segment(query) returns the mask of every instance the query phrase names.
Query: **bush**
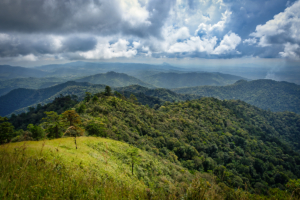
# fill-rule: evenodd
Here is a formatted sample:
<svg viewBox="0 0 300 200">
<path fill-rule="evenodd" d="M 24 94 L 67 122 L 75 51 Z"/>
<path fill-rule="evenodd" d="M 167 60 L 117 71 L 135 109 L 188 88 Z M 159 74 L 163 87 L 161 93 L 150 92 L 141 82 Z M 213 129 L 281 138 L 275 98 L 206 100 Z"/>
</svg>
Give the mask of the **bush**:
<svg viewBox="0 0 300 200">
<path fill-rule="evenodd" d="M 89 135 L 94 135 L 100 137 L 106 137 L 107 135 L 104 129 L 104 125 L 103 123 L 97 124 L 94 122 L 89 123 L 86 127 L 86 131 L 87 130 Z"/>
</svg>

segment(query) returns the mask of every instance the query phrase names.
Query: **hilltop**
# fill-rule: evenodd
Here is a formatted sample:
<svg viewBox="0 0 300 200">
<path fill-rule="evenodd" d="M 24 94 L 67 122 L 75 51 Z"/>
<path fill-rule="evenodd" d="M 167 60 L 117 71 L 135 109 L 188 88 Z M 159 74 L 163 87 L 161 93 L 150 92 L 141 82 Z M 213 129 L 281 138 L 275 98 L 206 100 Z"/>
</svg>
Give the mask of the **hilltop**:
<svg viewBox="0 0 300 200">
<path fill-rule="evenodd" d="M 149 84 L 145 83 L 140 80 L 136 78 L 123 73 L 117 73 L 112 71 L 104 74 L 98 74 L 90 76 L 83 78 L 77 79 L 74 81 L 79 82 L 86 82 L 94 84 L 101 84 L 108 85 L 112 87 L 122 87 L 132 85 L 139 85 L 147 87 L 154 87 Z"/>
</svg>

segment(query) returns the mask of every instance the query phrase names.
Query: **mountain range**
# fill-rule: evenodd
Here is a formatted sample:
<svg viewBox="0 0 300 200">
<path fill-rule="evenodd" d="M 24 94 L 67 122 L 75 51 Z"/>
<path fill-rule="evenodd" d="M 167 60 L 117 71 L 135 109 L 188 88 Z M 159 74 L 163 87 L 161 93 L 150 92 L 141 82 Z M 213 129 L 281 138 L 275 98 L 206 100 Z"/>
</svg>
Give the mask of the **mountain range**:
<svg viewBox="0 0 300 200">
<path fill-rule="evenodd" d="M 191 94 L 209 97 L 214 97 L 220 99 L 238 99 L 246 102 L 250 104 L 266 110 L 269 109 L 276 112 L 279 111 L 291 111 L 300 114 L 300 86 L 295 84 L 282 81 L 281 82 L 272 80 L 264 79 L 259 80 L 247 81 L 244 80 L 238 81 L 234 84 L 226 86 L 201 86 L 185 88 L 178 88 L 171 90 L 177 93 L 184 94 Z"/>
</svg>

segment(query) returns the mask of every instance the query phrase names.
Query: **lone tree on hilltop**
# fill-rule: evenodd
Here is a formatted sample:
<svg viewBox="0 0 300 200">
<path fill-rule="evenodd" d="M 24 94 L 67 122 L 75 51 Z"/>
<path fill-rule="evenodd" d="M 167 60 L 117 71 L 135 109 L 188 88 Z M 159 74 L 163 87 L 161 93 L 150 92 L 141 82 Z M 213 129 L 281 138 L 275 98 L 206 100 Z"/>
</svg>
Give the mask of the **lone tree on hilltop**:
<svg viewBox="0 0 300 200">
<path fill-rule="evenodd" d="M 111 96 L 112 95 L 111 92 L 111 88 L 108 86 L 105 87 L 105 93 L 104 91 L 105 96 Z"/>
</svg>

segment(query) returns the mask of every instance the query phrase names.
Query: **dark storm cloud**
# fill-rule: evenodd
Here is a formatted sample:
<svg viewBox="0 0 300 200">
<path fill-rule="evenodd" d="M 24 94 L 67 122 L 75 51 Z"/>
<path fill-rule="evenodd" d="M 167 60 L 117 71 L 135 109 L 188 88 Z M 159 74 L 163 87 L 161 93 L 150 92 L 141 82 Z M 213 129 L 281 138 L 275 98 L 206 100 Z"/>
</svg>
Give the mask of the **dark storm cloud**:
<svg viewBox="0 0 300 200">
<path fill-rule="evenodd" d="M 121 13 L 118 1 L 114 0 L 30 0 L 16 0 L 12 1 L 8 0 L 2 0 L 0 3 L 0 32 L 34 33 L 48 33 L 57 34 L 80 33 L 93 33 L 103 35 L 119 34 L 120 33 L 141 37 L 148 37 L 149 35 L 160 36 L 160 30 L 168 16 L 171 7 L 175 2 L 175 0 L 162 1 L 160 0 L 150 0 L 147 7 L 150 14 L 149 20 L 150 24 L 133 24 L 123 19 Z"/>
<path fill-rule="evenodd" d="M 0 31 L 3 32 L 42 33 L 58 33 L 91 32 L 96 32 L 106 34 L 114 32 L 118 29 L 121 18 L 119 12 L 116 8 L 113 0 L 105 1 L 107 0 L 45 0 L 2 0 L 0 3 Z"/>
<path fill-rule="evenodd" d="M 24 55 L 33 54 L 37 55 L 42 54 L 51 54 L 72 52 L 81 51 L 86 51 L 94 49 L 96 44 L 97 44 L 97 40 L 93 37 L 86 37 L 72 36 L 60 39 L 56 38 L 52 36 L 34 35 L 29 36 L 29 35 L 23 36 L 25 35 L 18 35 L 12 36 L 6 35 L 4 38 L 2 34 L 2 38 L 0 41 L 0 57 L 12 57 L 20 55 Z"/>
<path fill-rule="evenodd" d="M 93 37 L 86 37 L 82 38 L 77 36 L 70 36 L 72 37 L 68 37 L 63 43 L 64 49 L 64 51 L 70 52 L 79 51 L 86 51 L 94 49 L 97 43 L 97 40 Z"/>
</svg>

